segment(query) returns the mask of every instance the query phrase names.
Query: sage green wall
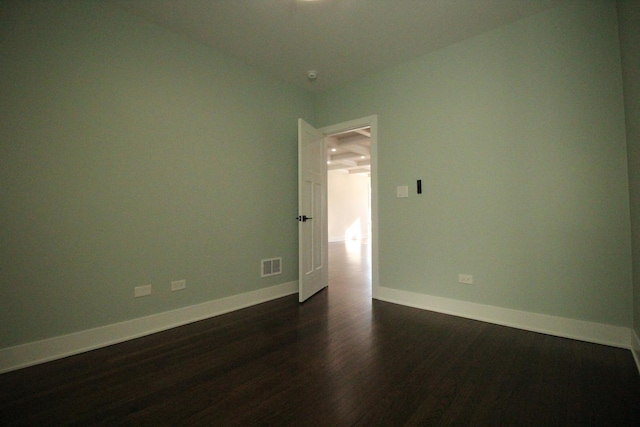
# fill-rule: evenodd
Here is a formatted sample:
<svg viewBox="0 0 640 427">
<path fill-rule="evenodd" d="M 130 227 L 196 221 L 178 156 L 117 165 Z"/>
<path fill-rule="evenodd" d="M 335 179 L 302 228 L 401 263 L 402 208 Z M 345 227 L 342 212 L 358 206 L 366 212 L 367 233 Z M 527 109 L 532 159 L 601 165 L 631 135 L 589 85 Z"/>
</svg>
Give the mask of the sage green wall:
<svg viewBox="0 0 640 427">
<path fill-rule="evenodd" d="M 561 6 L 473 38 L 318 96 L 316 108 L 319 127 L 378 113 L 379 280 L 381 286 L 489 305 L 628 327 L 632 324 L 630 234 L 625 131 L 620 60 L 615 3 L 606 1 L 569 1 Z M 412 190 L 409 199 L 396 199 L 395 187 L 408 184 Z M 474 274 L 476 285 L 457 284 L 457 273 Z M 423 195 L 415 194 L 415 179 L 422 179 Z"/>
<path fill-rule="evenodd" d="M 313 118 L 313 96 L 280 83 L 194 42 L 103 4 L 88 1 L 4 2 L 0 7 L 0 285 L 0 348 L 130 319 L 287 282 L 297 280 L 297 223 L 292 220 L 297 209 L 297 117 Z M 260 279 L 260 259 L 283 256 L 284 275 Z M 149 297 L 133 299 L 134 286 L 152 284 L 155 292 Z M 168 291 L 171 280 L 187 279 L 187 290 L 173 293 Z"/>
<path fill-rule="evenodd" d="M 382 286 L 517 309 L 625 326 L 633 322 L 628 184 L 637 228 L 637 172 L 631 172 L 628 182 L 620 59 L 614 2 L 574 1 L 316 97 L 273 80 L 207 48 L 98 2 L 0 2 L 0 323 L 0 348 L 165 311 L 296 279 L 297 223 L 286 221 L 296 209 L 296 119 L 301 116 L 323 126 L 373 114 L 379 114 L 379 172 L 380 277 Z M 258 260 L 283 255 L 285 274 L 267 279 L 259 279 Z M 424 195 L 396 200 L 395 185 L 414 185 L 415 179 L 423 179 Z M 132 287 L 152 283 L 155 294 L 134 300 Z M 637 138 L 629 140 L 629 165 L 638 169 Z M 456 284 L 457 273 L 473 274 L 478 284 L 467 286 Z M 170 280 L 187 279 L 187 291 L 169 293 Z M 627 117 L 637 100 L 626 77 Z M 635 292 L 636 333 L 640 316 L 637 274 Z M 627 120 L 627 135 L 638 125 Z"/>
<path fill-rule="evenodd" d="M 620 36 L 626 118 L 627 141 L 629 172 L 630 202 L 631 210 L 634 298 L 634 328 L 637 336 L 640 336 L 640 1 L 620 0 L 618 4 L 619 31 Z"/>
</svg>

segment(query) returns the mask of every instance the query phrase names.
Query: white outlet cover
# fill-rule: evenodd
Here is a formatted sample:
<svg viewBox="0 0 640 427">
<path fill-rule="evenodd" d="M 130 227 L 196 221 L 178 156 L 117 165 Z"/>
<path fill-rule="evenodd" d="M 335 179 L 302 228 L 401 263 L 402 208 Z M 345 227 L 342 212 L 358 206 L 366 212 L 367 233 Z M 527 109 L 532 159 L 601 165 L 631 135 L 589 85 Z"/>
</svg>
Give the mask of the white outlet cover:
<svg viewBox="0 0 640 427">
<path fill-rule="evenodd" d="M 145 285 L 143 286 L 139 286 L 134 288 L 134 297 L 141 297 L 150 295 L 152 290 L 152 286 L 150 285 Z"/>
<path fill-rule="evenodd" d="M 408 186 L 398 186 L 397 189 L 397 198 L 404 198 L 408 197 Z"/>
<path fill-rule="evenodd" d="M 176 291 L 181 290 L 186 288 L 186 280 L 182 279 L 184 280 L 180 280 L 171 282 L 171 289 L 172 291 Z"/>
<path fill-rule="evenodd" d="M 473 276 L 471 275 L 463 274 L 459 274 L 458 277 L 458 282 L 460 283 L 469 284 L 473 284 Z"/>
</svg>

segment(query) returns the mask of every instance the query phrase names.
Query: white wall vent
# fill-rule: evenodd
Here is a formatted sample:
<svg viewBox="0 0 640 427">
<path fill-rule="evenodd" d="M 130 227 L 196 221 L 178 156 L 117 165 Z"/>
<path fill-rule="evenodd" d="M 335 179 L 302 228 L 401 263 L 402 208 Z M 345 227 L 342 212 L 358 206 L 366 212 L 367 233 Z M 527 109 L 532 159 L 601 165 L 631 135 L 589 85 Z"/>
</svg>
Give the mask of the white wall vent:
<svg viewBox="0 0 640 427">
<path fill-rule="evenodd" d="M 261 261 L 261 277 L 267 277 L 282 274 L 282 257 L 277 258 L 265 259 Z"/>
</svg>

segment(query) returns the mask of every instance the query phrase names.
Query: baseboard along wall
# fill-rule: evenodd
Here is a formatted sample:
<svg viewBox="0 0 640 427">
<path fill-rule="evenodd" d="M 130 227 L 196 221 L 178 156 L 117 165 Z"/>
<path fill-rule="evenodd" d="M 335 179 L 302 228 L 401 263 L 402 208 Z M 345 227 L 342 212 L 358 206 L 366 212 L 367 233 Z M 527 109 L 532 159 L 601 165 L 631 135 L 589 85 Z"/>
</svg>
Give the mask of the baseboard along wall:
<svg viewBox="0 0 640 427">
<path fill-rule="evenodd" d="M 631 333 L 631 342 L 632 340 L 631 350 L 634 357 L 635 361 L 639 374 L 640 374 L 640 339 L 635 331 L 632 328 Z"/>
<path fill-rule="evenodd" d="M 471 319 L 536 332 L 567 338 L 628 349 L 632 349 L 631 335 L 633 331 L 629 328 L 603 324 L 521 311 L 456 300 L 382 287 L 373 290 L 374 298 L 379 300 Z"/>
<path fill-rule="evenodd" d="M 187 324 L 297 293 L 298 289 L 298 281 L 292 281 L 275 286 L 128 321 L 16 346 L 0 350 L 0 373 L 11 371 L 81 353 Z M 374 299 L 420 309 L 433 311 L 510 327 L 610 346 L 630 349 L 640 373 L 640 340 L 634 329 L 496 307 L 382 287 L 374 287 L 373 292 Z"/>
<path fill-rule="evenodd" d="M 199 304 L 127 321 L 34 342 L 24 344 L 0 350 L 0 373 L 7 372 L 88 351 L 180 326 L 293 294 L 298 293 L 298 281 L 293 281 L 271 287 L 219 299 Z"/>
</svg>

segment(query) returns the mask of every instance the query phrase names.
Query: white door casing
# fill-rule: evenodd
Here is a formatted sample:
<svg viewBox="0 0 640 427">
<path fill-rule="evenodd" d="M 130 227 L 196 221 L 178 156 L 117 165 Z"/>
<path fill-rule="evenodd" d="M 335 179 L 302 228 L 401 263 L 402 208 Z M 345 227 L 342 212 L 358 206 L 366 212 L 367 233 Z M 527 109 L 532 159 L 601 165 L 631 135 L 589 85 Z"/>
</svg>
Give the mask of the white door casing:
<svg viewBox="0 0 640 427">
<path fill-rule="evenodd" d="M 377 165 L 378 151 L 378 119 L 377 114 L 357 119 L 324 127 L 318 130 L 324 135 L 331 135 L 354 129 L 366 127 L 370 127 L 370 148 L 371 170 L 370 176 L 371 202 L 371 234 L 370 238 L 371 246 L 371 264 L 372 298 L 376 300 L 381 291 L 379 283 L 378 258 L 378 169 Z"/>
<path fill-rule="evenodd" d="M 324 135 L 300 118 L 298 124 L 298 202 L 299 250 L 299 302 L 304 301 L 328 285 L 328 269 L 327 260 L 328 256 L 327 215 L 327 156 L 326 143 Z"/>
</svg>

